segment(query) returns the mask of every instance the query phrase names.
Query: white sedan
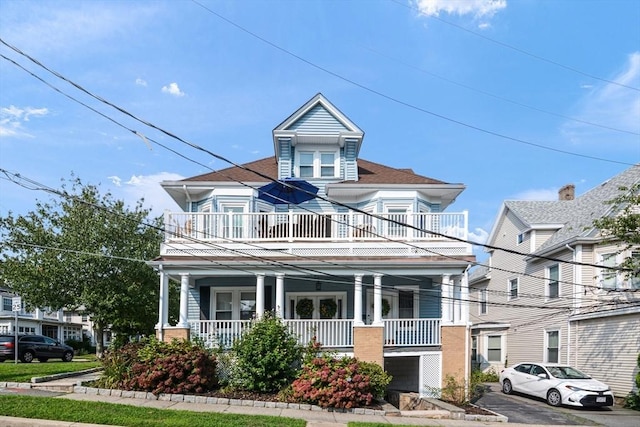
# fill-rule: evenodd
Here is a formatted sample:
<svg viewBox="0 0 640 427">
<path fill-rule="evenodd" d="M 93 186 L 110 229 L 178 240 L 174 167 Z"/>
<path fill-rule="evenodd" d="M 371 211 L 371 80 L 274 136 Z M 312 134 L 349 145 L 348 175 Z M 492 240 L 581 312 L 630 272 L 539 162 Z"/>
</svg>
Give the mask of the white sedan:
<svg viewBox="0 0 640 427">
<path fill-rule="evenodd" d="M 598 381 L 570 366 L 554 364 L 534 363 L 521 363 L 512 367 L 502 370 L 499 379 L 503 393 L 508 394 L 517 392 L 545 399 L 547 403 L 553 406 L 569 405 L 576 406 L 611 406 L 615 403 L 613 393 L 607 385 Z"/>
</svg>

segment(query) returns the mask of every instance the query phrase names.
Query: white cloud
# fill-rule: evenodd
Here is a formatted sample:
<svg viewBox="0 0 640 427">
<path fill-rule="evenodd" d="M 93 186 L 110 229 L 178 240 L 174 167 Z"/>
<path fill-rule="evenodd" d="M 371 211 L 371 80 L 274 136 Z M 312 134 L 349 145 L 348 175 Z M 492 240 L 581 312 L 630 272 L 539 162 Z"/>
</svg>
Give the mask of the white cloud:
<svg viewBox="0 0 640 427">
<path fill-rule="evenodd" d="M 113 191 L 116 196 L 124 200 L 126 205 L 133 207 L 140 199 L 144 199 L 144 207 L 151 210 L 153 216 L 161 216 L 165 209 L 174 210 L 181 210 L 178 206 L 164 190 L 159 183 L 163 181 L 172 181 L 184 179 L 184 177 L 178 174 L 167 172 L 150 175 L 133 175 L 126 181 L 117 176 L 111 176 L 107 178 L 117 187 Z"/>
<path fill-rule="evenodd" d="M 21 108 L 11 105 L 12 106 L 0 108 L 0 137 L 33 137 L 23 128 L 23 123 L 29 121 L 31 117 L 42 117 L 48 114 L 49 112 L 47 108 L 37 108 L 29 107 Z"/>
<path fill-rule="evenodd" d="M 507 0 L 416 0 L 415 3 L 421 14 L 429 16 L 439 16 L 441 12 L 447 13 L 452 15 L 456 14 L 461 16 L 470 14 L 477 18 L 489 18 L 502 9 L 506 8 L 507 4 Z M 485 22 L 481 25 L 487 25 Z"/>
<path fill-rule="evenodd" d="M 481 228 L 475 228 L 474 230 L 468 233 L 468 240 L 474 243 L 482 244 L 486 243 L 489 233 L 485 230 Z"/>
<path fill-rule="evenodd" d="M 570 115 L 587 123 L 569 122 L 565 123 L 562 130 L 571 141 L 578 143 L 591 140 L 600 144 L 603 140 L 602 136 L 607 137 L 607 141 L 628 141 L 632 144 L 637 144 L 637 136 L 627 135 L 587 124 L 594 123 L 616 129 L 640 133 L 640 93 L 623 86 L 640 87 L 640 52 L 633 52 L 628 57 L 622 69 L 610 79 L 619 84 L 607 83 L 581 86 L 588 91 L 575 107 L 575 111 Z M 615 134 L 615 138 L 610 137 Z"/>
<path fill-rule="evenodd" d="M 147 86 L 147 82 L 143 79 L 139 78 L 137 78 L 135 82 L 136 85 L 142 86 L 146 87 Z"/>
<path fill-rule="evenodd" d="M 174 82 L 162 87 L 162 92 L 165 93 L 178 97 L 181 97 L 185 95 L 185 93 L 181 91 L 177 83 Z"/>
</svg>

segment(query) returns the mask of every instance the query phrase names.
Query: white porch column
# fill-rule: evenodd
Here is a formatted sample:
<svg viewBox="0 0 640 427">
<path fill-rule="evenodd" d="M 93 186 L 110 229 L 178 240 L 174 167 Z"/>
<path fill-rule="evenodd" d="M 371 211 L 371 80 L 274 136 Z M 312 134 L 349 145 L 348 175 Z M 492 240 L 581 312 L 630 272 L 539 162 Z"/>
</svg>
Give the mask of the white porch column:
<svg viewBox="0 0 640 427">
<path fill-rule="evenodd" d="M 275 302 L 275 306 L 276 316 L 280 318 L 285 318 L 285 312 L 284 289 L 284 273 L 276 273 L 276 279 Z"/>
<path fill-rule="evenodd" d="M 442 324 L 451 324 L 452 318 L 452 302 L 453 287 L 449 275 L 443 275 L 441 281 L 442 281 L 441 288 L 441 302 L 442 320 Z"/>
<path fill-rule="evenodd" d="M 362 296 L 362 282 L 363 274 L 356 274 L 354 282 L 354 325 L 358 326 L 365 325 L 362 319 L 363 315 Z"/>
<path fill-rule="evenodd" d="M 469 299 L 468 276 L 468 269 L 463 274 L 461 278 L 461 299 L 460 303 L 461 307 L 461 323 L 466 325 L 469 321 Z"/>
<path fill-rule="evenodd" d="M 261 318 L 264 314 L 264 278 L 265 278 L 264 274 L 257 274 L 256 277 L 256 317 Z"/>
<path fill-rule="evenodd" d="M 156 329 L 162 332 L 162 331 L 168 324 L 168 299 L 169 295 L 168 288 L 168 276 L 164 273 L 162 264 L 159 267 L 159 299 L 158 320 L 158 324 L 156 325 Z"/>
<path fill-rule="evenodd" d="M 181 280 L 180 295 L 180 302 L 179 321 L 177 326 L 181 328 L 186 328 L 189 326 L 188 321 L 188 307 L 189 277 L 189 273 L 180 273 Z"/>
<path fill-rule="evenodd" d="M 373 320 L 372 325 L 376 325 L 379 326 L 383 324 L 382 319 L 382 287 L 381 283 L 382 275 L 380 274 L 374 274 L 374 316 Z"/>
</svg>

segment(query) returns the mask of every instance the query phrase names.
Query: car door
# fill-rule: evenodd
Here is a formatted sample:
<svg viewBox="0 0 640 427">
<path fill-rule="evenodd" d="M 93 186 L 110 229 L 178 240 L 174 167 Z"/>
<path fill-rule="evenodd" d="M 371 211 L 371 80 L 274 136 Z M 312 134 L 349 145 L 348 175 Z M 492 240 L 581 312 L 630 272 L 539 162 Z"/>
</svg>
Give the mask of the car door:
<svg viewBox="0 0 640 427">
<path fill-rule="evenodd" d="M 44 347 L 45 351 L 43 352 L 43 356 L 49 358 L 57 358 L 62 357 L 63 349 L 58 341 L 49 337 L 44 337 Z"/>
<path fill-rule="evenodd" d="M 526 379 L 525 375 L 529 375 L 528 374 L 531 368 L 531 364 L 523 363 L 514 367 L 508 379 L 511 381 L 513 391 L 523 392 L 523 388 L 522 384 L 524 383 Z"/>
<path fill-rule="evenodd" d="M 530 372 L 527 376 L 527 380 L 525 382 L 526 393 L 537 397 L 546 398 L 546 393 L 549 387 L 549 376 L 545 369 L 542 366 L 534 364 L 531 368 Z M 544 377 L 539 376 L 544 374 Z"/>
</svg>

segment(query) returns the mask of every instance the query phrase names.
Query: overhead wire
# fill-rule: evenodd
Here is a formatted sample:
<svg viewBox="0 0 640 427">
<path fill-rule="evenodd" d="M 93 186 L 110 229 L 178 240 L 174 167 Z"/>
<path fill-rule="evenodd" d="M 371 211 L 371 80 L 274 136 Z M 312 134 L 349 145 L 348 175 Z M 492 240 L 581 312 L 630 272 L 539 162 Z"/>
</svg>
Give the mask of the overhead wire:
<svg viewBox="0 0 640 427">
<path fill-rule="evenodd" d="M 636 91 L 640 91 L 640 88 L 635 87 L 612 80 L 601 77 L 581 70 L 575 67 L 569 66 L 523 49 L 515 46 L 492 38 L 465 27 L 443 19 L 438 16 L 432 15 L 427 15 L 422 13 L 419 8 L 404 3 L 397 0 L 388 0 L 403 7 L 411 9 L 432 19 L 473 35 L 502 47 L 530 57 L 540 61 L 545 62 L 583 76 L 600 81 Z"/>
<path fill-rule="evenodd" d="M 39 61 L 6 42 L 0 38 L 0 42 L 50 73 L 73 86 L 84 93 L 113 108 L 129 117 L 166 135 L 190 147 L 203 152 L 217 159 L 273 182 L 275 178 L 232 161 L 227 158 L 202 147 L 198 145 L 185 140 L 176 135 L 140 118 L 126 110 L 89 91 L 80 85 L 74 82 L 57 72 L 50 69 Z M 589 266 L 597 268 L 605 268 L 623 271 L 632 271 L 619 266 L 609 267 L 596 264 L 579 262 L 574 260 L 569 261 L 547 256 L 527 254 L 512 249 L 502 248 L 484 243 L 472 242 L 466 239 L 443 234 L 429 230 L 428 233 L 452 240 L 484 247 L 490 249 L 502 251 L 522 256 L 529 256 L 541 259 L 578 265 Z M 418 227 L 400 222 L 380 215 L 362 210 L 344 203 L 338 202 L 323 196 L 313 194 L 317 198 L 332 204 L 350 209 L 361 214 L 367 215 L 379 220 L 410 228 L 416 231 L 425 231 Z M 138 132 L 127 129 L 137 135 Z"/>
</svg>

